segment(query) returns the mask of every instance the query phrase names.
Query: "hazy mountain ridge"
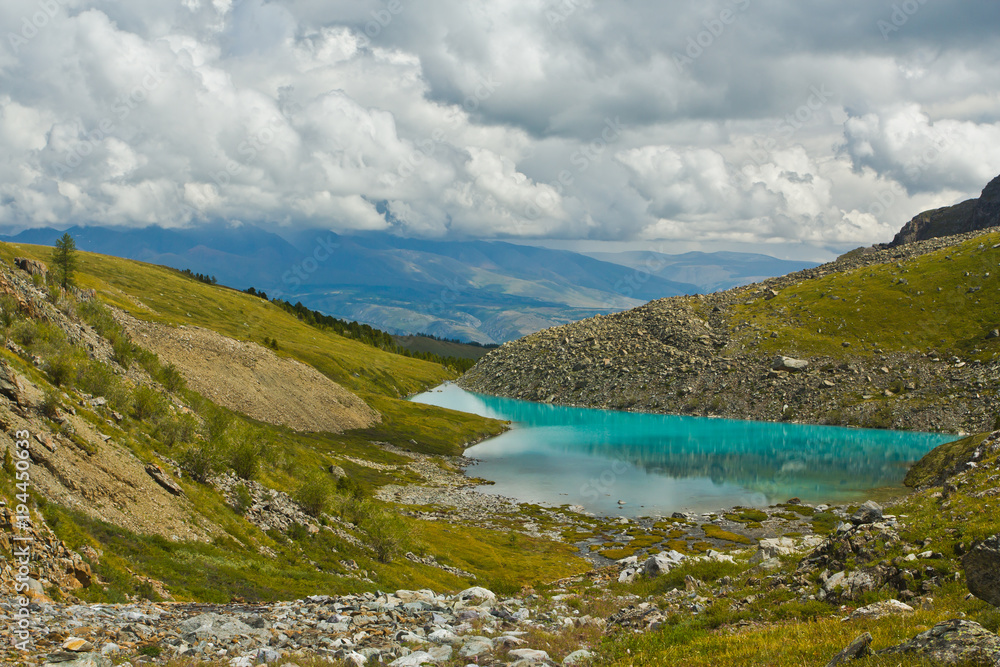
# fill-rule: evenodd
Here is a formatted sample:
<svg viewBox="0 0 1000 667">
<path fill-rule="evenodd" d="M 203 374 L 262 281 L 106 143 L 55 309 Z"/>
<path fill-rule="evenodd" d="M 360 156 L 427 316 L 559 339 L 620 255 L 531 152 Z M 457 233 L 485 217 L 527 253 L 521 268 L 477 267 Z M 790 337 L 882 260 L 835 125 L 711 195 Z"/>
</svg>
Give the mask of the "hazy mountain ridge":
<svg viewBox="0 0 1000 667">
<path fill-rule="evenodd" d="M 357 320 L 396 334 L 425 333 L 486 343 L 507 341 L 549 327 L 630 308 L 664 296 L 700 293 L 813 264 L 787 262 L 764 256 L 738 253 L 689 253 L 677 256 L 627 253 L 610 261 L 575 252 L 493 241 L 443 241 L 403 238 L 384 233 L 341 235 L 318 229 L 289 230 L 282 235 L 251 225 L 236 227 L 217 225 L 194 229 L 74 227 L 68 229 L 81 249 L 215 275 L 221 283 L 241 289 L 252 287 L 348 320 Z M 3 238 L 7 241 L 51 245 L 62 232 L 52 229 L 33 229 Z"/>
<path fill-rule="evenodd" d="M 600 260 L 620 264 L 637 270 L 642 274 L 653 275 L 670 280 L 698 285 L 702 292 L 712 292 L 762 281 L 767 278 L 783 275 L 816 266 L 818 262 L 810 262 L 778 259 L 767 255 L 724 251 L 709 253 L 695 251 L 674 255 L 651 251 L 632 251 L 615 253 L 586 253 Z"/>
</svg>

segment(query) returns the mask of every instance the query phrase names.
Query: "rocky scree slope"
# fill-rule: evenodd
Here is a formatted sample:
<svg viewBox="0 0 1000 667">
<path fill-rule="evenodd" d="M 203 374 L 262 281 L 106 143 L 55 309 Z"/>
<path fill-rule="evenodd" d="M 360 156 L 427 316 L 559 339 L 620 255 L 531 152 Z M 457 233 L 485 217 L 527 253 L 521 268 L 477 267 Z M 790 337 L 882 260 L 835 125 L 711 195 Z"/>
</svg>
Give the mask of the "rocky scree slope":
<svg viewBox="0 0 1000 667">
<path fill-rule="evenodd" d="M 312 367 L 292 359 L 282 357 L 255 343 L 239 341 L 200 327 L 179 326 L 175 327 L 139 320 L 119 311 L 115 317 L 140 345 L 154 352 L 163 360 L 176 366 L 190 387 L 218 404 L 268 423 L 284 425 L 299 431 L 339 433 L 345 430 L 367 428 L 379 422 L 382 417 L 359 398 Z"/>
<path fill-rule="evenodd" d="M 457 382 L 468 390 L 520 399 L 580 406 L 764 420 L 785 420 L 902 429 L 976 432 L 992 427 L 998 411 L 1000 315 L 996 310 L 1000 289 L 1000 233 L 973 232 L 894 247 L 859 249 L 818 267 L 715 294 L 661 299 L 632 310 L 545 330 L 495 349 Z M 887 313 L 898 313 L 899 322 L 886 321 Z"/>
</svg>

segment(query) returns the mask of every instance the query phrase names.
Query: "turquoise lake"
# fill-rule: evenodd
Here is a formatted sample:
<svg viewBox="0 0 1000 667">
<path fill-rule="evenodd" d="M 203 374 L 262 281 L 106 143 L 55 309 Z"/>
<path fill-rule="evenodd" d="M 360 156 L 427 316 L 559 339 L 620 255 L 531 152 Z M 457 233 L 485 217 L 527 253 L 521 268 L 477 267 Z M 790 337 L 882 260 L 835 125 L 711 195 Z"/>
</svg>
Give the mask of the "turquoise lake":
<svg viewBox="0 0 1000 667">
<path fill-rule="evenodd" d="M 480 461 L 467 474 L 495 482 L 480 489 L 524 501 L 552 505 L 579 505 L 599 515 L 668 515 L 675 511 L 707 512 L 738 505 L 758 508 L 797 497 L 808 503 L 830 503 L 863 500 L 872 488 L 899 486 L 909 466 L 934 447 L 956 439 L 955 435 L 873 430 L 634 413 L 546 405 L 466 392 L 451 383 L 413 397 L 414 401 L 514 422 L 510 431 L 468 449 L 466 455 Z"/>
</svg>

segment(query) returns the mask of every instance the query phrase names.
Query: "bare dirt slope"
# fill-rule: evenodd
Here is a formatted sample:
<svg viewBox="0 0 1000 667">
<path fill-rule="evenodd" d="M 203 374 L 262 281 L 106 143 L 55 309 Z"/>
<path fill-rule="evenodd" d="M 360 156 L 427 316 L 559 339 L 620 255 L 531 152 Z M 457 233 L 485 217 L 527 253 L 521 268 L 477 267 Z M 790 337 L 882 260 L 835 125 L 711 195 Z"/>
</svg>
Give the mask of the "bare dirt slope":
<svg viewBox="0 0 1000 667">
<path fill-rule="evenodd" d="M 0 398 L 0 449 L 13 447 L 12 434 L 23 429 L 30 433 L 31 468 L 30 485 L 50 501 L 79 510 L 88 515 L 142 534 L 157 534 L 172 540 L 192 540 L 207 541 L 222 530 L 204 519 L 194 519 L 195 510 L 187 498 L 171 495 L 146 472 L 145 464 L 113 438 L 96 430 L 87 420 L 60 410 L 56 418 L 90 446 L 90 454 L 84 451 L 68 437 L 50 431 L 45 421 L 34 417 L 29 408 L 41 402 L 43 392 L 26 378 L 11 372 L 4 364 L 4 376 L 10 378 L 17 377 L 16 384 L 20 389 L 16 404 Z"/>
<path fill-rule="evenodd" d="M 174 327 L 141 321 L 123 313 L 116 313 L 119 320 L 137 344 L 156 353 L 164 363 L 174 363 L 191 388 L 219 404 L 261 421 L 287 426 L 299 431 L 338 433 L 350 429 L 366 428 L 381 421 L 381 416 L 359 398 L 312 367 L 291 359 L 284 358 L 257 344 L 235 340 L 206 329 L 188 326 Z"/>
</svg>

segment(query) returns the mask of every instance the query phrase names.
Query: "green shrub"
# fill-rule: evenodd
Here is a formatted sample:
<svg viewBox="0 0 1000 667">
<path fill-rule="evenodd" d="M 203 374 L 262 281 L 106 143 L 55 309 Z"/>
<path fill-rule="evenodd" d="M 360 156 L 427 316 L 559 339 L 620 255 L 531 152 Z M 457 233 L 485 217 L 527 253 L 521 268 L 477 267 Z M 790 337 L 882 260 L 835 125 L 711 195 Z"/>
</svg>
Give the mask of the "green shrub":
<svg viewBox="0 0 1000 667">
<path fill-rule="evenodd" d="M 62 351 L 67 347 L 65 333 L 57 326 L 48 322 L 40 321 L 25 320 L 17 323 L 11 331 L 11 337 L 19 344 L 33 354 L 44 355 L 54 354 Z"/>
<path fill-rule="evenodd" d="M 17 301 L 11 294 L 5 294 L 0 297 L 0 324 L 6 332 L 17 321 L 19 314 L 19 306 Z"/>
<path fill-rule="evenodd" d="M 246 484 L 238 484 L 233 489 L 233 509 L 242 515 L 246 513 L 253 504 L 252 497 Z"/>
<path fill-rule="evenodd" d="M 355 480 L 346 476 L 338 478 L 336 485 L 337 491 L 345 495 L 360 499 L 366 497 L 365 489 Z"/>
<path fill-rule="evenodd" d="M 245 440 L 237 443 L 229 450 L 229 464 L 235 474 L 243 479 L 250 480 L 256 477 L 260 466 L 260 452 L 257 443 L 249 440 Z"/>
<path fill-rule="evenodd" d="M 179 391 L 185 387 L 185 380 L 175 365 L 171 363 L 161 368 L 156 378 L 168 391 L 175 392 Z"/>
<path fill-rule="evenodd" d="M 292 523 L 287 530 L 288 537 L 293 540 L 301 541 L 307 538 L 310 534 L 306 526 L 298 523 Z"/>
<path fill-rule="evenodd" d="M 153 388 L 145 386 L 138 386 L 133 393 L 132 413 L 135 418 L 141 421 L 155 421 L 167 413 L 167 401 L 165 397 Z"/>
<path fill-rule="evenodd" d="M 113 359 L 123 368 L 127 370 L 130 366 L 135 356 L 135 348 L 128 338 L 123 335 L 118 337 L 112 337 L 111 341 L 113 353 Z"/>
<path fill-rule="evenodd" d="M 43 415 L 50 418 L 55 418 L 57 415 L 60 402 L 58 396 L 53 392 L 46 392 L 46 393 L 39 407 Z"/>
<path fill-rule="evenodd" d="M 169 448 L 179 443 L 187 443 L 193 440 L 197 431 L 198 424 L 196 418 L 190 414 L 183 414 L 176 417 L 165 416 L 158 421 L 154 433 L 157 439 Z"/>
<path fill-rule="evenodd" d="M 331 511 L 342 519 L 359 527 L 365 520 L 369 509 L 368 505 L 361 497 L 349 495 L 334 494 L 331 499 Z"/>
<path fill-rule="evenodd" d="M 186 472 L 196 481 L 205 483 L 218 466 L 218 455 L 214 443 L 202 441 L 194 444 L 185 450 L 178 461 L 182 468 Z"/>
<path fill-rule="evenodd" d="M 368 536 L 368 543 L 374 549 L 376 557 L 381 563 L 389 563 L 396 556 L 403 551 L 407 540 L 408 531 L 404 522 L 397 516 L 389 513 L 371 504 L 366 518 L 363 522 L 363 528 Z"/>
<path fill-rule="evenodd" d="M 72 380 L 76 374 L 76 361 L 70 353 L 63 352 L 51 358 L 45 363 L 45 370 L 51 382 L 57 387 L 62 386 Z"/>
<path fill-rule="evenodd" d="M 205 402 L 199 411 L 204 420 L 204 434 L 206 439 L 216 442 L 222 442 L 225 438 L 226 432 L 234 420 L 233 416 L 228 411 L 213 404 Z"/>
<path fill-rule="evenodd" d="M 109 309 L 99 302 L 95 300 L 89 300 L 81 303 L 78 307 L 78 313 L 82 319 L 96 330 L 99 335 L 106 338 L 117 337 L 121 337 L 122 329 L 114 319 Z"/>
<path fill-rule="evenodd" d="M 132 397 L 132 392 L 113 371 L 107 364 L 94 360 L 90 360 L 81 365 L 77 370 L 76 387 L 92 395 L 105 397 L 112 408 L 120 412 L 127 413 L 131 411 Z"/>
<path fill-rule="evenodd" d="M 7 474 L 12 476 L 15 474 L 16 470 L 11 451 L 10 446 L 4 450 L 3 465 L 3 469 Z"/>
<path fill-rule="evenodd" d="M 294 495 L 295 499 L 306 513 L 316 517 L 327 511 L 331 497 L 330 484 L 320 476 L 313 476 L 306 480 L 298 489 Z"/>
</svg>

